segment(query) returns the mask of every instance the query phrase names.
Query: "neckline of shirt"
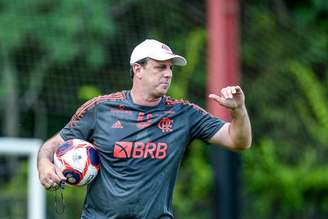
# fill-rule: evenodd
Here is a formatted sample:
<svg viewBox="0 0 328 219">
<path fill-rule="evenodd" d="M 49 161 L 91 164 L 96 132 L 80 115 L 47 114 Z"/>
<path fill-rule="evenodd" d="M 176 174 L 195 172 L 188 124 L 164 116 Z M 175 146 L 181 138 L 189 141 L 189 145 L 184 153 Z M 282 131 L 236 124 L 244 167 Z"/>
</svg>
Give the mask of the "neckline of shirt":
<svg viewBox="0 0 328 219">
<path fill-rule="evenodd" d="M 161 97 L 161 99 L 159 103 L 157 105 L 151 106 L 140 105 L 135 103 L 134 102 L 131 95 L 131 90 L 127 90 L 126 93 L 127 99 L 131 104 L 137 108 L 142 109 L 151 109 L 158 108 L 164 105 L 164 101 L 165 97 Z"/>
</svg>

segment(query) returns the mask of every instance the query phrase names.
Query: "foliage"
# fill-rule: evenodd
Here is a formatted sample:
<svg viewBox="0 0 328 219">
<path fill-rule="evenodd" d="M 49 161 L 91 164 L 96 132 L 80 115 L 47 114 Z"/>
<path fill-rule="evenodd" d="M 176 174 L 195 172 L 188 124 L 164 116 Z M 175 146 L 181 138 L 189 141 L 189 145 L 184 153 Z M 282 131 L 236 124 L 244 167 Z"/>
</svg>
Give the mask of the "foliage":
<svg viewBox="0 0 328 219">
<path fill-rule="evenodd" d="M 326 134 L 328 130 L 327 121 L 327 103 L 326 99 L 327 67 L 328 56 L 327 52 L 328 42 L 326 35 L 328 26 L 327 20 L 322 18 L 327 12 L 327 7 L 322 7 L 323 1 L 311 1 L 292 2 L 272 1 L 255 1 L 244 6 L 245 13 L 243 29 L 242 60 L 244 74 L 243 78 L 247 97 L 247 102 L 253 127 L 254 139 L 253 149 L 245 154 L 243 171 L 245 183 L 244 197 L 246 204 L 244 218 L 325 218 L 328 212 L 328 204 L 327 193 L 328 189 L 327 166 L 326 162 L 328 139 Z"/>
<path fill-rule="evenodd" d="M 81 99 L 85 101 L 86 101 L 94 97 L 101 95 L 101 93 L 95 86 L 89 85 L 85 85 L 80 87 L 78 95 L 80 99 Z"/>
<path fill-rule="evenodd" d="M 0 216 L 6 218 L 10 215 L 10 218 L 27 218 L 26 213 L 27 187 L 28 169 L 28 165 L 26 161 L 23 161 L 19 170 L 17 170 L 17 174 L 13 178 L 9 179 L 7 183 L 0 187 L 1 199 L 0 197 L 1 207 Z M 13 156 L 10 157 L 13 158 Z"/>
<path fill-rule="evenodd" d="M 248 200 L 252 200 L 252 208 L 248 209 L 249 219 L 255 215 L 259 218 L 265 218 L 269 217 L 278 218 L 311 218 L 311 215 L 316 215 L 316 218 L 323 218 L 327 213 L 327 191 L 328 176 L 324 174 L 328 169 L 327 165 L 321 165 L 317 164 L 316 159 L 317 159 L 315 150 L 312 148 L 307 149 L 298 160 L 297 164 L 288 164 L 277 155 L 277 147 L 289 145 L 279 145 L 275 144 L 269 139 L 263 139 L 260 143 L 254 156 L 254 151 L 246 153 L 244 159 L 246 164 L 244 173 L 248 183 L 246 190 Z"/>
<path fill-rule="evenodd" d="M 108 19 L 106 14 L 109 7 L 108 1 L 98 1 L 94 4 L 90 4 L 88 1 L 82 0 L 71 1 L 63 0 L 55 3 L 51 1 L 37 0 L 29 0 L 18 3 L 14 1 L 5 1 L 1 3 L 0 25 L 5 31 L 1 31 L 0 38 L 2 53 L 11 54 L 28 42 L 33 42 L 38 47 L 34 48 L 41 51 L 43 55 L 56 62 L 66 62 L 79 55 L 83 54 L 87 56 L 86 60 L 90 63 L 98 65 L 104 61 L 104 51 L 101 47 L 108 36 L 112 31 L 112 25 Z"/>
<path fill-rule="evenodd" d="M 190 153 L 184 162 L 181 169 L 176 186 L 174 194 L 174 202 L 175 216 L 178 218 L 188 218 L 192 219 L 201 218 L 210 218 L 212 212 L 208 208 L 211 204 L 210 193 L 213 187 L 213 174 L 211 169 L 206 159 L 206 153 L 204 142 L 196 141 L 187 147 L 190 147 Z"/>
<path fill-rule="evenodd" d="M 26 111 L 36 105 L 40 104 L 39 98 L 43 89 L 46 87 L 45 82 L 47 74 L 54 65 L 64 65 L 77 59 L 81 60 L 91 69 L 99 68 L 105 61 L 105 54 L 104 46 L 106 41 L 113 31 L 113 25 L 108 19 L 107 12 L 110 6 L 109 1 L 97 1 L 97 3 L 91 4 L 87 1 L 83 0 L 70 1 L 66 0 L 62 0 L 58 2 L 39 0 L 28 0 L 17 3 L 16 1 L 2 1 L 0 7 L 0 25 L 4 31 L 0 31 L 0 52 L 1 62 L 0 75 L 1 79 L 0 102 L 2 102 L 0 109 L 5 112 L 3 122 L 4 130 L 4 134 L 12 136 L 17 136 L 20 131 L 18 125 L 20 122 L 20 111 Z M 28 61 L 28 65 L 23 65 L 20 60 Z M 28 51 L 29 55 L 28 58 L 21 55 Z M 35 108 L 38 114 L 38 108 Z M 18 80 L 21 78 L 25 80 Z"/>
<path fill-rule="evenodd" d="M 63 200 L 61 200 L 61 195 L 59 190 L 55 191 L 47 191 L 47 215 L 50 215 L 46 218 L 53 219 L 62 219 L 79 218 L 81 214 L 81 210 L 83 205 L 83 201 L 85 197 L 86 189 L 86 187 L 72 187 L 68 185 L 62 190 L 63 196 Z"/>
<path fill-rule="evenodd" d="M 188 61 L 188 65 L 184 67 L 177 72 L 174 72 L 173 82 L 170 88 L 169 94 L 177 98 L 187 98 L 189 89 L 190 81 L 194 72 L 198 76 L 205 72 L 197 72 L 196 67 L 203 61 L 200 56 L 201 54 L 201 49 L 205 47 L 205 38 L 206 34 L 204 29 L 197 29 L 192 31 L 191 31 L 185 40 L 189 43 L 188 44 L 184 44 L 185 48 L 185 56 Z"/>
</svg>

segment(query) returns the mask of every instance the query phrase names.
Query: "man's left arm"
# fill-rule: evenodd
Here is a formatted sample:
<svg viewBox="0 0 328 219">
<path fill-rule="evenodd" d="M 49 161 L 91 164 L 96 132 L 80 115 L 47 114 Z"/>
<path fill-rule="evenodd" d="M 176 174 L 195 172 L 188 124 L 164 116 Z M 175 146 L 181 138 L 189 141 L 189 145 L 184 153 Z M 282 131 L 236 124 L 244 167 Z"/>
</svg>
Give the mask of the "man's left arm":
<svg viewBox="0 0 328 219">
<path fill-rule="evenodd" d="M 245 104 L 245 98 L 244 94 L 242 90 L 239 86 L 230 86 L 222 89 L 220 95 L 210 94 L 209 97 L 215 101 L 216 101 L 222 106 L 227 108 L 231 110 L 231 121 L 224 124 L 212 137 L 209 142 L 213 144 L 219 145 L 233 151 L 240 151 L 249 148 L 251 145 L 252 139 L 251 126 L 247 111 Z"/>
</svg>

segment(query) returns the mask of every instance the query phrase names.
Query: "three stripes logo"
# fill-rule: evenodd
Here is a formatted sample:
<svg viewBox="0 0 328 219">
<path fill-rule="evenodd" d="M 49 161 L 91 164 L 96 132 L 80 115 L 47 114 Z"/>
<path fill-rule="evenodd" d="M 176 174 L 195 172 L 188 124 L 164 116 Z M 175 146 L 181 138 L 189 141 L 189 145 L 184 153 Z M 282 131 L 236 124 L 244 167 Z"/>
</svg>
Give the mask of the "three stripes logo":
<svg viewBox="0 0 328 219">
<path fill-rule="evenodd" d="M 120 121 L 118 119 L 112 126 L 112 128 L 117 129 L 123 128 L 123 127 Z"/>
</svg>

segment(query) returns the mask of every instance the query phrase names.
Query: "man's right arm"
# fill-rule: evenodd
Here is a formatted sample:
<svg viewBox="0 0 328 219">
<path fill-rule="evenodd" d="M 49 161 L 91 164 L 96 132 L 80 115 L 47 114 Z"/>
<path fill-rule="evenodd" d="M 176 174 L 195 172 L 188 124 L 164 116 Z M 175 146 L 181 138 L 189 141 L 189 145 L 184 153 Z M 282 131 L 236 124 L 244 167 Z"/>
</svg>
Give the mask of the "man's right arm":
<svg viewBox="0 0 328 219">
<path fill-rule="evenodd" d="M 37 168 L 38 168 L 39 176 L 40 181 L 43 186 L 48 189 L 48 188 L 57 187 L 60 183 L 61 180 L 66 180 L 66 179 L 58 167 L 56 167 L 53 163 L 53 156 L 55 151 L 58 147 L 60 145 L 64 143 L 64 139 L 58 134 L 57 134 L 51 138 L 44 143 L 41 147 L 38 153 Z"/>
</svg>

